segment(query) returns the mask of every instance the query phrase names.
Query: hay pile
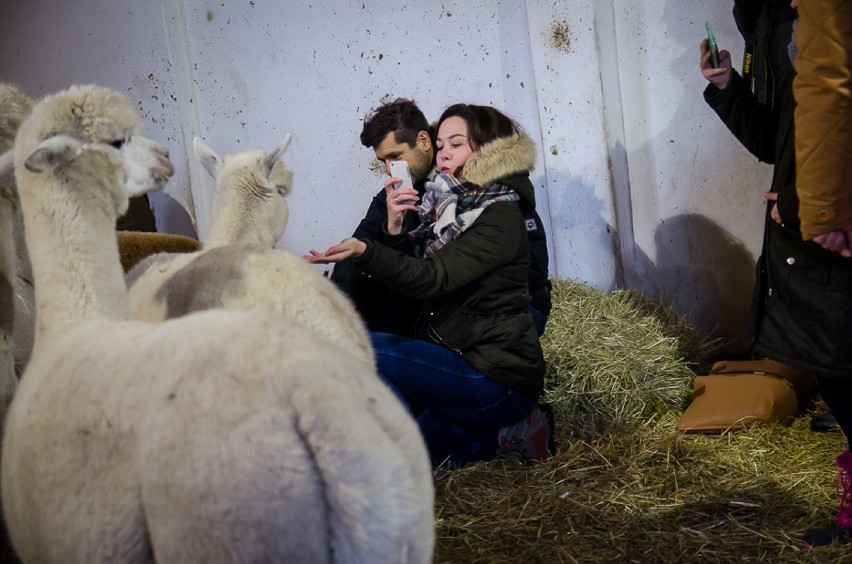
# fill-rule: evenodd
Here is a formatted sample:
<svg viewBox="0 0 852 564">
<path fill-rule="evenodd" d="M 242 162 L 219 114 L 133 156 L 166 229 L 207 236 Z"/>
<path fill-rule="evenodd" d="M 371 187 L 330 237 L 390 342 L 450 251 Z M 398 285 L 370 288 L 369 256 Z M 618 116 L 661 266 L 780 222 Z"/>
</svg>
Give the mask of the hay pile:
<svg viewBox="0 0 852 564">
<path fill-rule="evenodd" d="M 543 464 L 528 465 L 514 458 L 472 465 L 440 475 L 442 486 L 436 499 L 437 563 L 450 563 L 667 562 L 852 562 L 852 548 L 827 548 L 807 552 L 801 548 L 801 534 L 809 528 L 830 524 L 837 510 L 837 499 L 834 494 L 835 456 L 846 447 L 841 433 L 820 434 L 809 431 L 809 417 L 798 418 L 792 427 L 753 427 L 727 435 L 683 435 L 676 430 L 677 413 L 653 416 L 639 425 L 587 441 L 574 441 L 557 431 L 560 453 Z"/>
<path fill-rule="evenodd" d="M 702 343 L 695 328 L 684 318 L 660 301 L 622 290 L 607 294 L 576 282 L 553 279 L 553 307 L 542 342 L 547 365 L 545 401 L 551 403 L 561 419 L 570 423 L 572 434 L 588 439 L 614 427 L 632 426 L 646 419 L 650 414 L 683 409 L 690 398 L 694 373 L 692 369 L 712 352 L 714 343 Z"/>
<path fill-rule="evenodd" d="M 554 405 L 559 453 L 545 463 L 529 465 L 514 457 L 438 472 L 441 487 L 436 498 L 436 563 L 679 562 L 852 562 L 852 548 L 801 549 L 802 532 L 832 522 L 837 508 L 834 459 L 847 445 L 842 433 L 811 433 L 808 414 L 797 419 L 791 427 L 752 427 L 725 435 L 683 435 L 675 426 L 690 393 L 693 366 L 713 351 L 715 344 L 702 344 L 687 322 L 660 303 L 623 292 L 606 295 L 576 283 L 554 280 L 554 307 L 543 343 L 549 365 L 547 399 Z"/>
</svg>

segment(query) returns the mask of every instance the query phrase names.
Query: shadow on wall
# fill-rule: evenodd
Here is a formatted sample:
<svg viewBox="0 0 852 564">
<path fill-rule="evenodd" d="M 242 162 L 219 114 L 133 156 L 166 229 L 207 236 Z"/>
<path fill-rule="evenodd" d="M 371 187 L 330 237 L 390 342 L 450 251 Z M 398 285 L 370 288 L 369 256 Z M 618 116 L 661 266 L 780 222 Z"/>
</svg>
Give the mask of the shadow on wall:
<svg viewBox="0 0 852 564">
<path fill-rule="evenodd" d="M 721 338 L 726 344 L 722 354 L 744 354 L 748 349 L 749 312 L 754 286 L 754 257 L 741 238 L 759 237 L 765 211 L 761 194 L 766 186 L 743 184 L 740 173 L 759 164 L 736 143 L 731 143 L 728 133 L 701 98 L 706 83 L 698 69 L 698 46 L 704 35 L 703 21 L 731 22 L 731 4 L 710 6 L 697 0 L 665 3 L 663 23 L 667 41 L 674 50 L 670 64 L 639 69 L 679 91 L 670 110 L 653 106 L 654 100 L 638 101 L 639 106 L 655 109 L 652 124 L 666 124 L 653 138 L 633 149 L 623 160 L 638 164 L 619 176 L 617 154 L 613 152 L 615 187 L 628 186 L 629 194 L 616 192 L 618 227 L 632 231 L 621 233 L 619 239 L 624 268 L 624 285 L 663 299 L 691 320 L 704 338 Z M 723 212 L 729 221 L 725 227 L 716 222 Z M 736 225 L 736 235 L 727 231 Z M 653 244 L 653 261 L 648 255 Z"/>
<path fill-rule="evenodd" d="M 596 194 L 594 185 L 585 179 L 582 171 L 556 170 L 550 168 L 546 179 L 534 177 L 532 182 L 544 184 L 547 179 L 546 190 L 549 194 L 550 217 L 559 219 L 552 221 L 548 242 L 559 265 L 551 265 L 551 273 L 555 267 L 559 276 L 566 279 L 580 280 L 604 291 L 610 291 L 622 285 L 620 273 L 621 263 L 618 257 L 616 234 L 607 218 L 605 202 Z M 592 166 L 587 170 L 598 170 Z"/>
<path fill-rule="evenodd" d="M 656 261 L 652 260 L 635 240 L 633 230 L 634 221 L 630 214 L 633 207 L 629 190 L 618 189 L 624 182 L 614 182 L 618 226 L 625 226 L 626 232 L 618 233 L 604 219 L 604 203 L 594 193 L 594 189 L 577 175 L 570 175 L 563 189 L 555 190 L 550 184 L 551 210 L 561 219 L 558 229 L 554 228 L 552 239 L 555 252 L 569 260 L 569 270 L 559 275 L 568 279 L 584 279 L 579 272 L 617 272 L 617 286 L 631 288 L 662 299 L 694 324 L 704 339 L 720 338 L 725 344 L 721 352 L 730 355 L 746 354 L 749 342 L 750 307 L 754 285 L 754 258 L 748 248 L 736 237 L 709 217 L 694 213 L 677 215 L 657 220 L 645 227 L 647 233 L 652 230 Z M 616 153 L 624 148 L 618 143 L 612 155 L 613 179 L 627 172 L 616 169 L 625 160 Z M 589 280 L 583 280 L 607 291 L 611 289 Z M 616 265 L 611 264 L 613 256 L 622 256 Z"/>
<path fill-rule="evenodd" d="M 747 353 L 749 342 L 750 308 L 754 287 L 754 259 L 745 245 L 708 217 L 697 214 L 685 214 L 663 219 L 655 232 L 656 264 L 638 247 L 634 247 L 634 269 L 631 278 L 639 280 L 638 286 L 641 291 L 659 297 L 680 313 L 687 316 L 697 327 L 701 336 L 706 339 L 721 338 L 724 345 L 721 352 L 728 355 L 741 355 Z"/>
</svg>

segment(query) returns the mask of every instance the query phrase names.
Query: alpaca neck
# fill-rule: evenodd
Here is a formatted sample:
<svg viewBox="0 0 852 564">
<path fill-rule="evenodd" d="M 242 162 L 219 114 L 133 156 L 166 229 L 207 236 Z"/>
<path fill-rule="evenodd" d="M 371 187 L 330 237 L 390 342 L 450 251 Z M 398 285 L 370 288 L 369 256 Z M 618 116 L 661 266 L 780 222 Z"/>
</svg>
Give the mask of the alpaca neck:
<svg viewBox="0 0 852 564">
<path fill-rule="evenodd" d="M 208 234 L 204 243 L 204 248 L 215 248 L 229 245 L 247 243 L 250 238 L 246 236 L 244 229 L 233 220 L 228 220 L 224 222 L 214 213 L 214 219 L 211 224 Z"/>
<path fill-rule="evenodd" d="M 206 248 L 211 248 L 234 244 L 247 244 L 273 247 L 276 241 L 270 241 L 271 236 L 264 234 L 252 212 L 253 208 L 257 203 L 246 203 L 242 201 L 234 194 L 228 194 L 218 198 L 214 206 L 213 219 L 204 246 Z"/>
<path fill-rule="evenodd" d="M 112 191 L 98 186 L 104 180 L 92 179 L 88 187 L 75 186 L 70 189 L 53 182 L 46 173 L 25 187 L 20 181 L 27 244 L 33 269 L 36 303 L 36 339 L 49 332 L 58 332 L 70 325 L 98 317 L 129 318 L 129 302 L 121 268 L 115 233 L 116 212 L 113 204 L 106 199 Z M 101 195 L 104 199 L 86 198 L 84 194 Z"/>
</svg>

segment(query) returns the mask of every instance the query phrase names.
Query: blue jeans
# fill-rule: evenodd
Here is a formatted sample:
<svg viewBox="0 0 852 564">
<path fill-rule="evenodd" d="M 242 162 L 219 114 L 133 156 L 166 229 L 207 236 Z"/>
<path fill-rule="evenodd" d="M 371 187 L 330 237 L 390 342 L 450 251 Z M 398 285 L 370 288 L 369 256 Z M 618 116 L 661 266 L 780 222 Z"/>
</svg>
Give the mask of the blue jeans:
<svg viewBox="0 0 852 564">
<path fill-rule="evenodd" d="M 455 352 L 436 344 L 387 333 L 371 333 L 379 375 L 402 401 L 416 419 L 434 466 L 444 463 L 454 466 L 492 458 L 496 455 L 498 429 L 519 422 L 537 405 L 537 399 L 511 389 L 489 378 L 477 370 Z"/>
</svg>

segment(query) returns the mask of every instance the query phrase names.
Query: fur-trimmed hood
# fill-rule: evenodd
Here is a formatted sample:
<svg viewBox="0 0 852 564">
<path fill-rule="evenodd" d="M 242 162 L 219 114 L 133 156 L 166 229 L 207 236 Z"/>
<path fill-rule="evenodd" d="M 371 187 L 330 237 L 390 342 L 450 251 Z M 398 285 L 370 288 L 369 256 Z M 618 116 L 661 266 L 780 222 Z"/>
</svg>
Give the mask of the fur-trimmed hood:
<svg viewBox="0 0 852 564">
<path fill-rule="evenodd" d="M 482 146 L 469 157 L 459 175 L 470 182 L 482 186 L 486 186 L 501 179 L 516 175 L 526 175 L 534 167 L 536 155 L 536 147 L 534 142 L 525 132 L 510 136 L 499 138 Z M 521 197 L 534 203 L 534 192 L 528 193 L 521 193 Z"/>
</svg>

